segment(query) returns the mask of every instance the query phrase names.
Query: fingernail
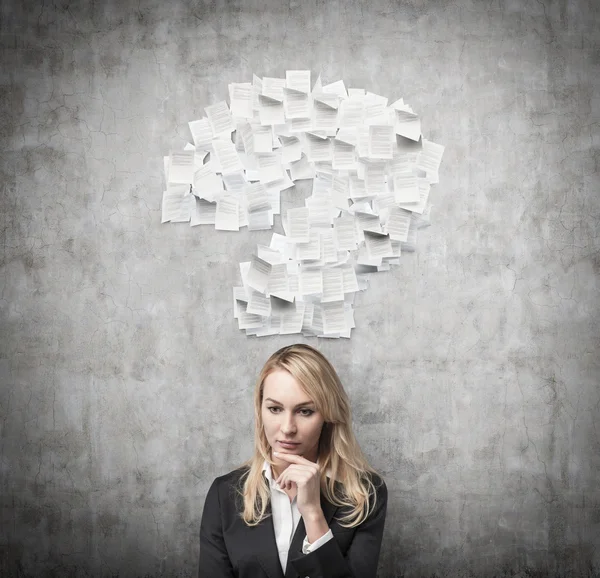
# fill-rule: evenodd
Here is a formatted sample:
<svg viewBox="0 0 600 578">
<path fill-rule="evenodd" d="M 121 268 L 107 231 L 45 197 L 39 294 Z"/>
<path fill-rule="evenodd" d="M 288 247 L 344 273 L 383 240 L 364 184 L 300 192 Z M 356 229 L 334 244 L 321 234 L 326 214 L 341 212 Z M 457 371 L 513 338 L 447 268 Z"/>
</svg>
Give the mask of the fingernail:
<svg viewBox="0 0 600 578">
<path fill-rule="evenodd" d="M 273 455 L 277 456 L 280 454 L 277 452 L 273 452 Z"/>
</svg>

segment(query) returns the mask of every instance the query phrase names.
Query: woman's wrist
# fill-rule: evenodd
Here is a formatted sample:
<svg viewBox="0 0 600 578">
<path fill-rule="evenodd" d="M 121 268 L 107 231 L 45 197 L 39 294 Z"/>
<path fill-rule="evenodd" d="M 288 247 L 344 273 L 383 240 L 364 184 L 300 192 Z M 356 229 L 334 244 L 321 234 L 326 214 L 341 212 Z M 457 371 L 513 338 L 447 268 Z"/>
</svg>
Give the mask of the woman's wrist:
<svg viewBox="0 0 600 578">
<path fill-rule="evenodd" d="M 302 515 L 305 522 L 310 522 L 314 523 L 320 521 L 322 518 L 324 521 L 324 514 L 321 508 L 319 508 L 312 511 L 310 511 Z"/>
<path fill-rule="evenodd" d="M 319 509 L 302 516 L 303 517 L 307 538 L 309 543 L 313 543 L 324 535 L 329 531 L 329 527 L 323 513 L 322 509 Z"/>
</svg>

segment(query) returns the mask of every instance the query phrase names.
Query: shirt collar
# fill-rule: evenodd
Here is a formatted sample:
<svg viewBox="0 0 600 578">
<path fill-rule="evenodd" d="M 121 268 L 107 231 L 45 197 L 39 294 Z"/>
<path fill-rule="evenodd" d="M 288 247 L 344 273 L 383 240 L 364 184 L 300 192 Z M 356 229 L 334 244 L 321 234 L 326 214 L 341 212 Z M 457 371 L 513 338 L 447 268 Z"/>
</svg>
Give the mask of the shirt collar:
<svg viewBox="0 0 600 578">
<path fill-rule="evenodd" d="M 264 472 L 265 476 L 268 481 L 270 486 L 274 485 L 273 484 L 273 480 L 271 468 L 267 461 L 265 460 L 264 459 L 262 471 Z"/>
</svg>

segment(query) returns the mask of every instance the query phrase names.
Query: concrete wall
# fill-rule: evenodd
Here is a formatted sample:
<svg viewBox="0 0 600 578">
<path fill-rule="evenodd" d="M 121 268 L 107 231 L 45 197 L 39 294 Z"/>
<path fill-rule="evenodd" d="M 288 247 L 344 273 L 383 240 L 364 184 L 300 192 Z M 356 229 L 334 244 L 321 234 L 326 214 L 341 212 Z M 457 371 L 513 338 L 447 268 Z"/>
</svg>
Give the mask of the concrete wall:
<svg viewBox="0 0 600 578">
<path fill-rule="evenodd" d="M 181 0 L 83 2 L 1 1 L 0 141 L 1 228 L 0 311 L 0 574 L 4 576 L 191 576 L 196 570 L 199 525 L 205 494 L 213 478 L 239 465 L 251 452 L 251 395 L 256 374 L 270 352 L 300 339 L 319 347 L 337 367 L 352 400 L 357 434 L 366 453 L 388 482 L 390 501 L 379 576 L 590 576 L 600 569 L 599 281 L 600 7 L 595 0 L 350 1 L 274 0 L 201 3 Z M 402 96 L 422 117 L 425 137 L 447 146 L 438 184 L 432 191 L 432 226 L 420 233 L 418 253 L 402 256 L 402 267 L 372 277 L 370 288 L 356 298 L 356 327 L 351 340 L 327 341 L 297 337 L 246 338 L 232 318 L 230 286 L 238 280 L 238 266 L 271 232 L 218 233 L 210 227 L 160 224 L 163 154 L 189 140 L 187 122 L 227 95 L 227 83 L 283 74 L 286 68 L 304 68 L 394 98 Z M 283 209 L 302 205 L 308 190 L 301 186 L 283 195 Z"/>
</svg>

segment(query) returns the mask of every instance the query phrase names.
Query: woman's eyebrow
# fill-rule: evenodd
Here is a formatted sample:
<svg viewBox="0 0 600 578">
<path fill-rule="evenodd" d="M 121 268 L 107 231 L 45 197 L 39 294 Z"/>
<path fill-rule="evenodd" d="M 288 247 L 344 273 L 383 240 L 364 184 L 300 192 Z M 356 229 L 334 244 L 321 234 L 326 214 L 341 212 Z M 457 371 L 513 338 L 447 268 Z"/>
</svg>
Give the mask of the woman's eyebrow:
<svg viewBox="0 0 600 578">
<path fill-rule="evenodd" d="M 309 400 L 310 401 L 307 401 L 297 404 L 294 409 L 295 409 L 301 406 L 312 405 L 314 405 L 314 402 Z M 266 398 L 265 401 L 269 401 L 269 400 L 279 405 L 284 405 L 279 402 L 278 401 L 271 398 Z"/>
</svg>

